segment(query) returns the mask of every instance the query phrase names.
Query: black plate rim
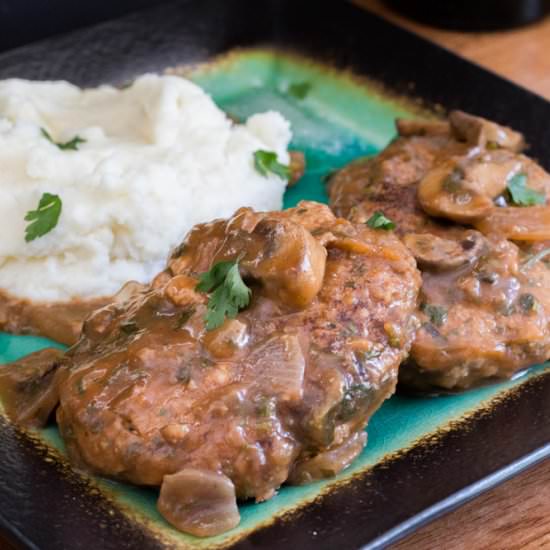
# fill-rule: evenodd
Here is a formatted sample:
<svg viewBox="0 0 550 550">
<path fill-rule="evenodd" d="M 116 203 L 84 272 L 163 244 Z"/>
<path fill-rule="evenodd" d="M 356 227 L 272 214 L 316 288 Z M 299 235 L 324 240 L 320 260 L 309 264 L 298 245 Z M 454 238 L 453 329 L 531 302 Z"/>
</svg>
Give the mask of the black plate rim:
<svg viewBox="0 0 550 550">
<path fill-rule="evenodd" d="M 550 458 L 550 442 L 490 475 L 456 492 L 405 521 L 363 546 L 361 550 L 381 550 L 407 537 L 418 529 L 447 514 L 516 476 L 532 468 Z"/>
</svg>

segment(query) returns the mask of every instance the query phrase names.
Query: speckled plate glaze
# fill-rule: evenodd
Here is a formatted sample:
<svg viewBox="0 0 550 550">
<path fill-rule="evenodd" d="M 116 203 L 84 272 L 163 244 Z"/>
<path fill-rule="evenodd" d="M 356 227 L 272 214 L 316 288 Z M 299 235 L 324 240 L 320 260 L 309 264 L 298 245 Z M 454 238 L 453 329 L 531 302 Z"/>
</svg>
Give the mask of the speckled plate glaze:
<svg viewBox="0 0 550 550">
<path fill-rule="evenodd" d="M 393 120 L 397 116 L 458 107 L 496 119 L 524 131 L 531 145 L 530 152 L 549 168 L 550 158 L 542 156 L 550 144 L 550 130 L 539 121 L 550 119 L 549 103 L 345 2 L 271 0 L 195 1 L 164 4 L 154 9 L 0 55 L 0 78 L 66 79 L 80 85 L 121 84 L 144 72 L 184 66 L 184 72 L 209 91 L 220 106 L 239 118 L 264 109 L 277 109 L 293 122 L 293 147 L 306 152 L 308 169 L 305 178 L 285 195 L 285 207 L 303 198 L 326 201 L 323 176 L 358 156 L 375 153 L 394 136 Z M 43 431 L 21 432 L 0 416 L 0 527 L 6 538 L 18 546 L 47 549 L 198 548 L 316 548 L 383 548 L 419 525 L 456 506 L 536 462 L 550 456 L 550 367 L 540 364 L 513 381 L 492 385 L 459 395 L 432 398 L 395 395 L 376 413 L 369 427 L 369 445 L 351 467 L 336 478 L 301 487 L 284 487 L 274 499 L 261 504 L 246 503 L 241 506 L 242 522 L 236 529 L 215 538 L 199 539 L 174 531 L 155 510 L 156 491 L 80 475 L 64 460 L 64 448 L 54 424 Z M 44 339 L 0 334 L 0 363 L 11 361 L 48 344 Z M 304 99 L 288 94 L 289 85 L 303 82 L 312 86 Z"/>
</svg>

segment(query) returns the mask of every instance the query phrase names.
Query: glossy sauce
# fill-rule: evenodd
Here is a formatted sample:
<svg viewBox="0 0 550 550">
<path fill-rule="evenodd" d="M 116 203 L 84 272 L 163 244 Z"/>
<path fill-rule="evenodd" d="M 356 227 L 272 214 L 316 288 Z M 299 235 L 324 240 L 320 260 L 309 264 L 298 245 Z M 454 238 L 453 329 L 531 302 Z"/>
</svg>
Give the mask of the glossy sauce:
<svg viewBox="0 0 550 550">
<path fill-rule="evenodd" d="M 145 485 L 162 485 L 159 509 L 178 528 L 201 536 L 222 531 L 235 524 L 235 498 L 266 500 L 287 480 L 300 484 L 336 473 L 349 464 L 365 445 L 363 430 L 373 412 L 394 391 L 398 367 L 410 347 L 414 327 L 412 316 L 420 281 L 413 257 L 392 233 L 337 219 L 326 206 L 305 202 L 285 212 L 259 213 L 243 208 L 230 219 L 196 226 L 150 287 L 129 284 L 114 303 L 99 310 L 85 322 L 81 340 L 66 355 L 67 364 L 58 369 L 55 381 L 59 398 L 57 420 L 69 454 L 76 463 L 98 473 Z M 251 305 L 218 328 L 207 332 L 204 321 L 209 297 L 195 289 L 200 275 L 220 261 L 239 259 L 240 273 L 252 291 Z M 199 489 L 198 480 L 206 480 L 210 489 Z"/>
<path fill-rule="evenodd" d="M 335 175 L 330 182 L 331 205 L 337 214 L 347 216 L 354 222 L 367 221 L 375 210 L 381 210 L 397 224 L 396 230 L 416 258 L 423 277 L 417 316 L 420 328 L 413 344 L 410 358 L 400 371 L 400 382 L 430 392 L 435 388 L 462 389 L 494 379 L 510 377 L 519 370 L 550 358 L 550 271 L 545 262 L 536 259 L 535 254 L 549 244 L 550 228 L 549 205 L 522 207 L 511 204 L 506 189 L 511 177 L 523 174 L 530 190 L 550 197 L 550 176 L 532 160 L 519 153 L 525 143 L 521 134 L 492 122 L 460 112 L 452 112 L 447 122 L 398 121 L 399 137 L 377 156 L 354 162 Z M 480 230 L 467 229 L 470 224 Z"/>
</svg>

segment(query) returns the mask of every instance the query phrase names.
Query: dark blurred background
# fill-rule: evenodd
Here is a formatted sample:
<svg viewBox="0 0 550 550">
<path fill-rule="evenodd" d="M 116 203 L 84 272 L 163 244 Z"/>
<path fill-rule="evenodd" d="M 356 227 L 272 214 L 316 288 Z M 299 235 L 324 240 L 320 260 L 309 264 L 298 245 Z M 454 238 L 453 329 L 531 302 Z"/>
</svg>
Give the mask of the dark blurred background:
<svg viewBox="0 0 550 550">
<path fill-rule="evenodd" d="M 431 25 L 450 29 L 466 31 L 483 31 L 498 30 L 516 27 L 537 21 L 550 11 L 550 0 L 385 0 L 386 4 L 396 11 L 420 21 Z"/>
<path fill-rule="evenodd" d="M 62 32 L 93 24 L 161 3 L 165 0 L 0 0 L 0 51 L 12 48 Z M 530 23 L 540 18 L 550 11 L 550 0 L 383 0 L 387 5 L 396 11 L 420 21 L 435 26 L 460 30 L 494 30 L 514 27 Z M 348 1 L 346 0 L 318 0 L 318 2 L 331 1 Z M 315 24 L 315 13 L 312 13 L 312 24 Z M 223 4 L 232 0 L 218 0 Z"/>
<path fill-rule="evenodd" d="M 15 47 L 62 32 L 93 24 L 137 10 L 162 3 L 154 0 L 0 0 L 0 51 Z"/>
</svg>

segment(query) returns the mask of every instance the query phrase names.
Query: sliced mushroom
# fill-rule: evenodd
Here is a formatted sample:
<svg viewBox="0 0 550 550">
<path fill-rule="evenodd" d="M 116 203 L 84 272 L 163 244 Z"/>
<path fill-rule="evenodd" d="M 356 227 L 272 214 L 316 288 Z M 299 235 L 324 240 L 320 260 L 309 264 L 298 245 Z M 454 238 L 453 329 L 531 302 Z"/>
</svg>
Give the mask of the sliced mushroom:
<svg viewBox="0 0 550 550">
<path fill-rule="evenodd" d="M 550 206 L 533 206 L 531 207 L 519 207 L 493 208 L 486 216 L 475 223 L 475 227 L 484 234 L 495 234 L 511 240 L 532 242 L 550 240 Z"/>
<path fill-rule="evenodd" d="M 293 470 L 288 480 L 291 484 L 300 485 L 336 475 L 350 465 L 361 452 L 366 444 L 367 436 L 366 432 L 361 431 L 354 434 L 341 445 L 333 449 L 321 453 L 309 459 L 298 463 Z"/>
<path fill-rule="evenodd" d="M 55 378 L 63 353 L 60 349 L 47 348 L 26 356 L 17 362 L 6 365 L 0 366 L 0 387 L 2 391 L 3 405 L 9 417 L 18 424 L 35 427 L 41 427 L 46 424 L 47 420 L 59 401 L 58 388 Z"/>
<path fill-rule="evenodd" d="M 493 206 L 492 200 L 486 196 L 475 193 L 464 187 L 464 172 L 453 162 L 447 162 L 433 169 L 423 178 L 418 187 L 417 194 L 418 200 L 424 211 L 430 215 L 447 218 L 460 223 L 467 223 L 473 220 L 480 218 L 489 211 Z"/>
<path fill-rule="evenodd" d="M 415 258 L 420 268 L 427 270 L 444 271 L 454 269 L 466 264 L 475 262 L 483 253 L 486 247 L 486 241 L 478 231 L 470 230 L 465 232 L 459 239 L 445 239 L 429 233 L 421 234 L 408 234 L 404 236 L 404 242 Z"/>
<path fill-rule="evenodd" d="M 404 137 L 417 136 L 446 136 L 450 134 L 450 126 L 447 121 L 427 120 L 405 119 L 396 119 L 396 127 L 399 135 Z"/>
<path fill-rule="evenodd" d="M 524 157 L 519 156 L 506 150 L 486 151 L 478 156 L 472 157 L 462 164 L 462 168 L 464 173 L 465 186 L 475 192 L 483 195 L 492 200 L 503 192 L 506 188 L 509 178 L 523 170 L 523 161 Z"/>
<path fill-rule="evenodd" d="M 493 208 L 494 204 L 493 199 L 505 191 L 509 177 L 521 171 L 522 167 L 521 160 L 513 154 L 507 151 L 491 151 L 471 158 L 451 159 L 437 166 L 426 175 L 419 184 L 417 195 L 422 208 L 429 214 L 449 219 L 461 223 L 470 223 L 481 218 Z"/>
<path fill-rule="evenodd" d="M 180 530 L 199 537 L 213 536 L 224 532 L 235 527 L 239 524 L 240 518 L 236 500 L 235 488 L 231 480 L 223 474 L 198 469 L 188 468 L 174 474 L 164 476 L 157 505 L 159 511 L 167 521 Z"/>
<path fill-rule="evenodd" d="M 508 127 L 500 125 L 480 117 L 479 117 L 457 110 L 450 112 L 449 118 L 451 129 L 455 136 L 460 140 L 482 148 L 500 148 L 507 149 L 514 152 L 519 152 L 525 148 L 525 142 L 522 134 L 513 130 Z"/>
<path fill-rule="evenodd" d="M 322 286 L 327 255 L 326 250 L 303 226 L 284 220 L 263 219 L 258 223 L 249 237 L 246 246 L 245 256 L 241 263 L 246 273 L 262 282 L 269 294 L 293 307 L 304 308 L 315 298 Z M 241 234 L 239 241 L 243 242 Z"/>
</svg>

